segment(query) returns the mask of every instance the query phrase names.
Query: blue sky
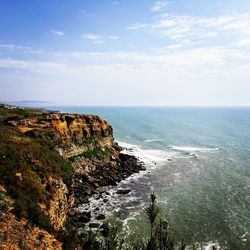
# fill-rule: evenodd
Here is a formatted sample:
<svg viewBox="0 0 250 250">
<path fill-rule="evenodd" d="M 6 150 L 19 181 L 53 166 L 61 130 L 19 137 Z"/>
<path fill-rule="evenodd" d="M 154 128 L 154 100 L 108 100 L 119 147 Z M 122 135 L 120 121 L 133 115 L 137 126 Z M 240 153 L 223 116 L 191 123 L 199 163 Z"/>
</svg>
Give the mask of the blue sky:
<svg viewBox="0 0 250 250">
<path fill-rule="evenodd" d="M 233 106 L 250 106 L 250 0 L 212 0 L 208 1 L 182 0 L 157 1 L 149 0 L 122 0 L 118 1 L 98 0 L 27 0 L 23 1 L 15 0 L 6 1 L 2 0 L 0 4 L 0 101 L 41 100 L 70 105 L 187 105 L 208 106 L 212 105 Z"/>
</svg>

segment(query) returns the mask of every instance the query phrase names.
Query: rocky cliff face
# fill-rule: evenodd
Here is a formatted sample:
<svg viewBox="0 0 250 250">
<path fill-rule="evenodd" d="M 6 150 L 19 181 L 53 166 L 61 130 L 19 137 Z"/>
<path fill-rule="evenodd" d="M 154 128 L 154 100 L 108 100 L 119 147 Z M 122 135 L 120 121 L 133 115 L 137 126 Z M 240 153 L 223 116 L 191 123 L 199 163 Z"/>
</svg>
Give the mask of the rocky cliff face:
<svg viewBox="0 0 250 250">
<path fill-rule="evenodd" d="M 15 121 L 8 121 L 8 124 L 16 127 L 20 131 L 28 135 L 34 136 L 45 135 L 46 132 L 50 134 L 57 143 L 57 149 L 64 157 L 68 158 L 73 156 L 78 155 L 84 152 L 93 150 L 98 147 L 102 149 L 106 147 L 107 148 L 111 148 L 113 144 L 113 137 L 112 128 L 106 121 L 101 119 L 97 116 L 89 115 L 67 114 L 47 114 L 38 117 L 26 119 Z"/>
<path fill-rule="evenodd" d="M 30 168 L 26 170 L 13 170 L 19 181 L 20 187 L 24 186 L 25 175 L 29 174 L 30 179 L 27 179 L 27 186 L 32 179 L 32 185 L 40 185 L 38 190 L 41 197 L 38 201 L 40 213 L 48 219 L 53 232 L 57 234 L 64 231 L 64 235 L 67 235 L 67 230 L 75 229 L 76 224 L 82 226 L 81 222 L 85 223 L 89 219 L 79 222 L 80 214 L 76 215 L 74 211 L 81 202 L 86 202 L 88 198 L 98 187 L 106 185 L 116 185 L 117 182 L 135 172 L 145 168 L 137 162 L 136 158 L 121 154 L 121 148 L 114 143 L 112 127 L 106 121 L 101 119 L 97 116 L 89 115 L 46 113 L 36 114 L 36 115 L 23 119 L 18 116 L 4 117 L 2 118 L 4 125 L 19 132 L 14 134 L 11 138 L 14 149 L 24 147 L 28 152 L 20 151 L 22 161 L 27 161 L 27 165 Z M 33 142 L 39 153 L 39 145 L 45 145 L 44 153 L 38 157 L 36 151 L 29 153 L 29 150 L 33 151 Z M 60 249 L 61 245 L 60 242 L 54 242 L 50 249 Z M 71 174 L 63 174 L 69 170 L 65 167 L 69 163 L 74 172 Z M 65 182 L 67 178 L 73 179 L 72 185 Z M 15 227 L 15 218 L 10 217 L 13 222 L 9 227 Z M 36 235 L 37 229 L 32 229 L 29 233 Z M 36 201 L 36 197 L 30 196 L 27 193 L 26 196 Z M 54 153 L 50 154 L 46 151 L 46 147 Z M 69 238 L 68 240 L 68 246 L 72 246 Z M 60 160 L 59 153 L 64 159 Z M 51 234 L 52 242 L 55 238 Z M 3 138 L 2 143 L 4 144 L 6 140 Z M 47 158 L 43 162 L 43 157 Z M 44 173 L 45 166 L 47 172 Z M 46 199 L 42 198 L 45 194 Z M 5 167 L 8 168 L 7 162 Z"/>
<path fill-rule="evenodd" d="M 50 220 L 52 226 L 53 224 L 53 228 L 57 231 L 61 230 L 64 226 L 67 218 L 68 209 L 70 208 L 70 202 L 69 204 L 68 194 L 69 192 L 66 185 L 65 185 L 61 179 L 57 180 L 54 179 L 50 177 L 48 180 L 50 186 L 52 187 L 51 192 L 51 197 L 49 201 L 48 209 L 48 213 Z"/>
<path fill-rule="evenodd" d="M 36 249 L 40 250 L 47 249 L 58 249 L 58 250 L 62 249 L 62 245 L 55 237 L 44 230 L 39 228 L 40 227 L 30 225 L 29 221 L 24 219 L 17 219 L 13 212 L 14 208 L 13 203 L 14 205 L 14 200 L 9 197 L 4 187 L 0 185 L 0 194 L 1 192 L 0 207 L 1 212 L 0 215 L 0 249 L 24 249 L 31 250 Z"/>
<path fill-rule="evenodd" d="M 113 139 L 112 128 L 106 121 L 101 119 L 97 116 L 89 115 L 67 114 L 56 114 L 45 114 L 40 116 L 19 120 L 8 120 L 7 124 L 16 128 L 27 136 L 30 136 L 34 138 L 41 138 L 51 144 L 65 159 L 75 157 L 73 165 L 76 171 L 79 168 L 84 168 L 86 173 L 88 172 L 85 168 L 86 161 L 82 162 L 81 159 L 81 155 L 86 152 L 95 152 L 97 151 L 101 153 L 107 151 L 110 153 L 114 151 L 113 144 Z M 54 229 L 54 230 L 58 231 L 63 229 L 67 216 L 68 211 L 74 202 L 74 197 L 69 202 L 69 191 L 68 189 L 61 179 L 49 177 L 46 182 L 46 186 L 50 187 L 50 199 L 47 206 L 40 204 L 42 211 L 49 216 L 50 222 Z"/>
</svg>

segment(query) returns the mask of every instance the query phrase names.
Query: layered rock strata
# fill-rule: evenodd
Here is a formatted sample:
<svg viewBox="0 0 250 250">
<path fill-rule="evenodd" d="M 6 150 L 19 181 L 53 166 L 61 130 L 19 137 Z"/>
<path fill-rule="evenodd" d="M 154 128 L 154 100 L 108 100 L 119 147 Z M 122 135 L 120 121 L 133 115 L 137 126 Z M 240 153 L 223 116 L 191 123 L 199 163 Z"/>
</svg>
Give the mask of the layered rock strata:
<svg viewBox="0 0 250 250">
<path fill-rule="evenodd" d="M 35 137 L 51 137 L 48 139 L 53 139 L 53 142 L 57 143 L 57 148 L 58 152 L 66 158 L 68 158 L 79 155 L 87 151 L 92 151 L 97 148 L 103 149 L 107 148 L 112 149 L 113 141 L 113 134 L 112 128 L 106 121 L 101 119 L 97 116 L 90 115 L 68 114 L 62 114 L 57 113 L 53 114 L 47 114 L 40 116 L 32 118 L 19 120 L 15 121 L 11 120 L 7 122 L 7 124 L 16 127 L 18 130 L 27 135 Z"/>
<path fill-rule="evenodd" d="M 67 242 L 68 249 L 75 247 L 70 240 L 72 228 L 82 227 L 87 220 L 78 221 L 81 215 L 77 214 L 75 209 L 78 205 L 88 201 L 88 197 L 94 193 L 98 187 L 109 185 L 115 185 L 121 180 L 127 177 L 133 173 L 146 169 L 135 157 L 121 153 L 121 149 L 114 141 L 112 128 L 106 121 L 101 119 L 97 116 L 89 115 L 49 113 L 44 114 L 24 119 L 20 119 L 17 117 L 11 117 L 5 120 L 5 124 L 16 129 L 28 138 L 30 137 L 36 140 L 47 143 L 51 149 L 57 151 L 65 160 L 69 161 L 74 170 L 73 177 L 73 182 L 71 187 L 67 187 L 62 178 L 50 176 L 44 183 L 46 190 L 50 195 L 47 204 L 39 204 L 40 207 L 44 214 L 48 216 L 50 223 L 56 233 L 56 237 L 63 241 L 68 237 Z M 58 244 L 48 249 L 60 249 L 61 244 L 58 240 Z"/>
<path fill-rule="evenodd" d="M 13 212 L 14 208 L 13 203 L 14 205 L 14 200 L 10 198 L 6 191 L 4 187 L 0 185 L 0 194 L 1 192 L 0 207 L 1 212 L 0 215 L 0 249 L 24 249 L 31 250 L 36 249 L 40 250 L 47 249 L 58 249 L 58 250 L 62 249 L 62 244 L 56 239 L 54 235 L 50 234 L 46 231 L 36 226 L 30 224 L 28 220 L 24 219 L 17 219 Z"/>
</svg>

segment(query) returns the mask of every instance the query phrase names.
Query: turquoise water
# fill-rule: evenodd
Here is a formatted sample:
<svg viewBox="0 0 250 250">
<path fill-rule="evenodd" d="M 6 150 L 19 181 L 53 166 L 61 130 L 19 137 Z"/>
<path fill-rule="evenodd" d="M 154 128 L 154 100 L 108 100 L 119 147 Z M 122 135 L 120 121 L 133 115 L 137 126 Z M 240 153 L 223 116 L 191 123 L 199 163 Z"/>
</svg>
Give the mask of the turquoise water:
<svg viewBox="0 0 250 250">
<path fill-rule="evenodd" d="M 175 231 L 187 240 L 220 242 L 226 245 L 231 249 L 250 249 L 250 109 L 246 108 L 122 108 L 72 107 L 53 107 L 63 112 L 84 113 L 96 114 L 108 120 L 113 127 L 115 137 L 118 141 L 125 142 L 127 146 L 132 148 L 135 154 L 148 159 L 152 158 L 152 162 L 148 161 L 148 165 L 155 166 L 143 177 L 133 182 L 134 193 L 139 199 L 135 205 L 134 211 L 136 211 L 136 206 L 147 201 L 147 196 L 151 189 L 155 191 L 164 210 L 170 219 Z"/>
</svg>

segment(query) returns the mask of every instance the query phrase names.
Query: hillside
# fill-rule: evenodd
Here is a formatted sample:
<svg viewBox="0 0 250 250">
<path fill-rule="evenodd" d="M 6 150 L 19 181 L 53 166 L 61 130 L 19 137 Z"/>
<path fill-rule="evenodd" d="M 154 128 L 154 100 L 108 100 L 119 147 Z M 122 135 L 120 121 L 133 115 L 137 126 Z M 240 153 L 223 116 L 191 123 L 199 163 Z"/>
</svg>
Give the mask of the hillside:
<svg viewBox="0 0 250 250">
<path fill-rule="evenodd" d="M 43 249 L 44 245 L 50 246 L 49 249 L 60 249 L 62 243 L 67 242 L 67 246 L 74 247 L 67 237 L 84 225 L 86 221 L 78 219 L 82 216 L 77 213 L 76 207 L 91 195 L 96 188 L 105 185 L 116 185 L 117 182 L 133 173 L 144 168 L 134 157 L 122 154 L 121 149 L 114 141 L 112 127 L 104 120 L 92 115 L 62 114 L 30 109 L 23 109 L 10 106 L 0 105 L 0 183 L 1 187 L 0 194 L 1 202 L 0 206 L 1 214 L 0 235 L 1 239 L 0 248 L 6 249 L 14 245 L 16 249 L 21 249 L 25 245 L 26 249 Z"/>
</svg>

